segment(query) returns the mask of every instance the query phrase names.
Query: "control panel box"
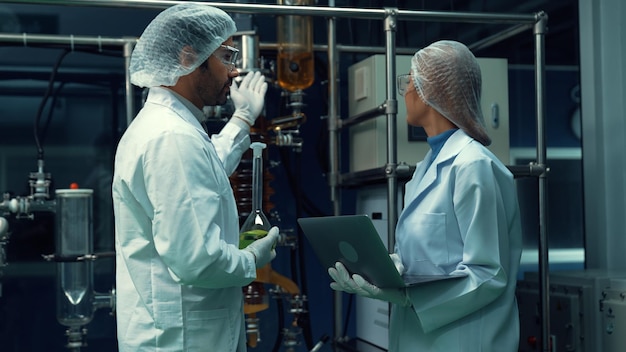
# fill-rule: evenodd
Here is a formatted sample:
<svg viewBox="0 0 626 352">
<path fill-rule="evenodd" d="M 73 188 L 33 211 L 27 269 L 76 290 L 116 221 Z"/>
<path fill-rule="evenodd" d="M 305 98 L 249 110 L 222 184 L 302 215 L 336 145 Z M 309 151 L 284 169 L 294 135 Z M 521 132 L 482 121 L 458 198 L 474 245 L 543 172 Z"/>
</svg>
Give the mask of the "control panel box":
<svg viewBox="0 0 626 352">
<path fill-rule="evenodd" d="M 626 347 L 626 279 L 615 279 L 611 281 L 611 286 L 603 292 L 603 297 L 600 303 L 600 309 L 602 317 L 601 326 L 603 347 L 605 352 L 622 352 Z"/>
<path fill-rule="evenodd" d="M 554 351 L 587 352 L 607 352 L 622 351 L 625 344 L 621 343 L 622 349 L 609 350 L 610 343 L 615 343 L 626 336 L 626 326 L 622 325 L 626 318 L 626 305 L 618 299 L 619 293 L 614 293 L 615 299 L 605 300 L 607 293 L 617 281 L 626 279 L 626 271 L 591 269 L 583 270 L 551 272 L 548 280 L 549 286 L 550 334 Z M 516 294 L 520 313 L 520 345 L 519 352 L 541 351 L 542 319 L 540 312 L 539 275 L 535 272 L 526 272 L 523 280 L 518 281 Z M 617 330 L 612 334 L 606 334 L 607 326 L 612 326 Z M 606 314 L 608 309 L 615 313 L 621 312 L 614 317 Z M 622 291 L 626 296 L 626 283 Z"/>
</svg>

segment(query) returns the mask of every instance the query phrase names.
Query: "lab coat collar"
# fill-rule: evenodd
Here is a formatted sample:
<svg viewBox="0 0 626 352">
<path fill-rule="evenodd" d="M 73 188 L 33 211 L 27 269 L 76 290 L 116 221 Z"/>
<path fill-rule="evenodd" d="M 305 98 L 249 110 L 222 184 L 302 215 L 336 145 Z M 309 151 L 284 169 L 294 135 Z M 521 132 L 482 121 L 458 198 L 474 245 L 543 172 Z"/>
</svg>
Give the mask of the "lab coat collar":
<svg viewBox="0 0 626 352">
<path fill-rule="evenodd" d="M 413 186 L 418 186 L 415 190 L 416 194 L 419 194 L 431 185 L 437 179 L 438 165 L 451 159 L 458 155 L 463 148 L 474 140 L 459 128 L 455 133 L 450 136 L 433 162 L 430 164 L 424 161 L 417 165 L 414 175 L 414 179 L 420 178 L 420 175 L 423 175 L 420 182 Z M 431 151 L 429 151 L 425 158 L 430 158 Z"/>
<path fill-rule="evenodd" d="M 455 133 L 450 136 L 442 148 L 439 154 L 434 161 L 433 164 L 438 164 L 443 162 L 459 154 L 462 149 L 474 139 L 465 133 L 462 129 L 458 129 Z"/>
<path fill-rule="evenodd" d="M 204 117 L 203 112 L 186 99 L 172 90 L 162 87 L 152 87 L 149 91 L 147 102 L 165 106 L 170 108 L 185 121 L 193 125 L 204 138 L 210 141 L 209 137 L 200 122 Z"/>
</svg>

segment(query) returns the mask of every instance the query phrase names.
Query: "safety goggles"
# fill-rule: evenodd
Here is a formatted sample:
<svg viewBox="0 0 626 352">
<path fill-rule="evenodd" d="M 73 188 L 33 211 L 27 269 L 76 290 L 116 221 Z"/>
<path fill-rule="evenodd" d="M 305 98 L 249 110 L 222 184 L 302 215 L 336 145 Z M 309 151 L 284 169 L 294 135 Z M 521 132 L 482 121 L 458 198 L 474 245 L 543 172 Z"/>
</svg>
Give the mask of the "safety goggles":
<svg viewBox="0 0 626 352">
<path fill-rule="evenodd" d="M 237 61 L 239 54 L 239 49 L 226 45 L 220 45 L 220 47 L 212 54 L 217 58 L 227 67 L 229 68 L 229 71 L 233 71 L 235 69 Z"/>
<path fill-rule="evenodd" d="M 411 82 L 411 74 L 402 74 L 397 76 L 397 91 L 400 96 L 404 96 L 408 90 L 410 82 Z"/>
</svg>

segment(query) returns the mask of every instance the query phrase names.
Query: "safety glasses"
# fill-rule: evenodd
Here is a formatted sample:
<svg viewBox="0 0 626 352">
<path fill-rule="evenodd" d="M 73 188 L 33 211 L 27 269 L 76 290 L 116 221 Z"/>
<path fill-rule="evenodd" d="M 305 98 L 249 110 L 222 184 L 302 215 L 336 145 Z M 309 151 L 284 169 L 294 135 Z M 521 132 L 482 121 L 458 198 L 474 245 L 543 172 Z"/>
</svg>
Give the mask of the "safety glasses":
<svg viewBox="0 0 626 352">
<path fill-rule="evenodd" d="M 409 85 L 411 81 L 411 75 L 409 74 L 402 74 L 397 76 L 397 91 L 400 96 L 404 96 L 406 93 L 409 87 Z"/>
<path fill-rule="evenodd" d="M 237 61 L 239 54 L 239 49 L 226 45 L 220 45 L 220 47 L 212 54 L 216 57 L 231 71 L 235 69 Z"/>
</svg>

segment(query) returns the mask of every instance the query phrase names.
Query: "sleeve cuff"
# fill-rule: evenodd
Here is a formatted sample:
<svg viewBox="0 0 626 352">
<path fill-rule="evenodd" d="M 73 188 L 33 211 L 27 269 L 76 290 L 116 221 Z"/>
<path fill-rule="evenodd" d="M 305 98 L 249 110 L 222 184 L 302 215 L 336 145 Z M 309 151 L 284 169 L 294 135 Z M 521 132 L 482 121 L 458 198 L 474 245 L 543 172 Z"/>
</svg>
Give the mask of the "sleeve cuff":
<svg viewBox="0 0 626 352">
<path fill-rule="evenodd" d="M 252 126 L 249 123 L 249 122 L 242 118 L 235 115 L 233 115 L 230 120 L 230 122 L 231 122 L 239 127 L 243 130 L 245 130 L 249 131 Z"/>
</svg>

